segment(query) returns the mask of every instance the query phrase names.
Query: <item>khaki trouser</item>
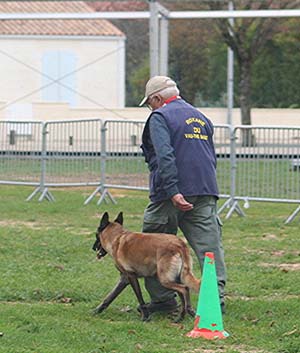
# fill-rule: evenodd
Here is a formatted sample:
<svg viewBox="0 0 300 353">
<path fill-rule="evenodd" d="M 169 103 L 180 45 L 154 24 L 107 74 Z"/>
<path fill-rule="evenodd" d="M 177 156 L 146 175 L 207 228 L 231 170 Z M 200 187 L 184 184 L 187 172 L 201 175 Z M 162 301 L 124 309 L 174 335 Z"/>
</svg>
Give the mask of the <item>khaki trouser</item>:
<svg viewBox="0 0 300 353">
<path fill-rule="evenodd" d="M 213 196 L 193 196 L 184 198 L 195 206 L 192 211 L 183 212 L 174 207 L 170 199 L 168 200 L 156 203 L 150 203 L 145 210 L 144 217 L 143 232 L 150 233 L 165 233 L 176 234 L 179 227 L 195 253 L 199 262 L 201 271 L 203 267 L 205 252 L 213 252 L 215 257 L 216 269 L 219 293 L 221 303 L 224 302 L 224 289 L 226 281 L 226 270 L 224 260 L 224 253 L 222 243 L 222 224 L 217 214 L 217 206 L 216 208 L 217 199 Z M 174 297 L 174 292 L 162 286 L 156 277 L 149 277 L 145 279 L 145 286 L 151 298 L 151 302 L 160 302 L 168 300 Z"/>
</svg>

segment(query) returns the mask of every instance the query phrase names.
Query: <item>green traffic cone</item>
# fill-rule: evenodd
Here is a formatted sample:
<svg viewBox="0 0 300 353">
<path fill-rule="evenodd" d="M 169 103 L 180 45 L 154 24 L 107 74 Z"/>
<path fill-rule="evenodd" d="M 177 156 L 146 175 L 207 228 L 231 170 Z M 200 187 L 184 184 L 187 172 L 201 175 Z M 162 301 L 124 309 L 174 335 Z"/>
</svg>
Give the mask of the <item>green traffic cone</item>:
<svg viewBox="0 0 300 353">
<path fill-rule="evenodd" d="M 222 339 L 226 338 L 230 335 L 224 330 L 218 290 L 215 264 L 214 253 L 206 251 L 205 256 L 203 272 L 197 308 L 195 322 L 193 330 L 186 335 L 193 338 L 202 337 L 208 339 Z"/>
</svg>

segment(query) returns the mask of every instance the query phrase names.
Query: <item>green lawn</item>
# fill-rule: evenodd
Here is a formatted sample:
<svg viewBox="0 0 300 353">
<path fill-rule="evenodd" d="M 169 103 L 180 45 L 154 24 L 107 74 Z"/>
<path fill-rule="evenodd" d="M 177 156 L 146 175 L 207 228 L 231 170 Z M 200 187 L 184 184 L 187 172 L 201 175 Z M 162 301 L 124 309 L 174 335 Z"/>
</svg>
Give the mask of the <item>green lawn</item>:
<svg viewBox="0 0 300 353">
<path fill-rule="evenodd" d="M 120 211 L 124 211 L 125 227 L 132 230 L 141 230 L 143 211 L 148 201 L 146 192 L 128 191 L 119 190 L 113 193 L 117 201 L 116 205 L 103 203 L 97 207 L 95 199 L 85 207 L 83 203 L 93 189 L 51 190 L 57 201 L 52 203 L 34 201 L 24 202 L 33 189 L 28 187 L 0 186 L 0 353 L 7 353 L 159 353 L 258 353 L 262 352 L 285 353 L 300 353 L 300 258 L 299 215 L 290 225 L 284 225 L 284 221 L 296 205 L 252 203 L 246 211 L 248 217 L 242 218 L 235 215 L 229 220 L 224 221 L 223 233 L 228 273 L 227 296 L 227 311 L 223 318 L 224 329 L 231 334 L 226 340 L 212 342 L 201 339 L 188 338 L 184 335 L 193 328 L 193 318 L 188 317 L 180 324 L 173 324 L 166 316 L 154 315 L 149 323 L 142 323 L 136 310 L 137 302 L 129 287 L 102 315 L 93 316 L 92 311 L 118 279 L 118 274 L 109 256 L 97 262 L 91 249 L 100 217 L 104 211 L 109 211 L 112 219 Z M 199 276 L 199 268 L 194 260 L 195 273 Z M 195 307 L 197 303 L 196 293 L 192 298 Z"/>
</svg>

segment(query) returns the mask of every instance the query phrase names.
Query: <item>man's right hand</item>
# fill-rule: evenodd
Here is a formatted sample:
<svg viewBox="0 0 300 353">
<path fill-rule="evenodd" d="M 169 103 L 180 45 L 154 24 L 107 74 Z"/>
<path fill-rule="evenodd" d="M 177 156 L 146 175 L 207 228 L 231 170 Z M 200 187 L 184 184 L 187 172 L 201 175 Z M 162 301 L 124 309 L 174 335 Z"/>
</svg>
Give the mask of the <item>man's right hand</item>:
<svg viewBox="0 0 300 353">
<path fill-rule="evenodd" d="M 185 212 L 193 209 L 193 204 L 192 204 L 185 200 L 184 196 L 182 194 L 178 193 L 178 194 L 173 195 L 171 199 L 174 206 L 182 211 L 184 211 Z"/>
</svg>

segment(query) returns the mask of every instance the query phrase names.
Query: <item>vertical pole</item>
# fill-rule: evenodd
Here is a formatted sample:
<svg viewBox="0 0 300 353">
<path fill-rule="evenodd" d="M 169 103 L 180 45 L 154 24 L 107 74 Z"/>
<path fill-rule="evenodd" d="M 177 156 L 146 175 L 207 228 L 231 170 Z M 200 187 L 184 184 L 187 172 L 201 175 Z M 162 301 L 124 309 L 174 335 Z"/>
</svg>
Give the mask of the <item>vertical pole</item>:
<svg viewBox="0 0 300 353">
<path fill-rule="evenodd" d="M 244 218 L 245 214 L 239 205 L 237 200 L 235 200 L 236 190 L 236 173 L 237 169 L 236 154 L 236 129 L 231 126 L 230 127 L 230 137 L 231 135 L 230 142 L 231 147 L 230 150 L 230 154 L 231 176 L 230 197 L 230 198 L 226 204 L 230 206 L 232 206 L 231 207 L 226 216 L 225 219 L 229 219 L 234 211 L 240 216 Z"/>
<path fill-rule="evenodd" d="M 99 205 L 104 201 L 107 203 L 106 197 L 108 197 L 113 204 L 116 204 L 116 202 L 112 195 L 111 195 L 106 187 L 106 165 L 107 157 L 106 138 L 107 126 L 107 122 L 102 123 L 104 122 L 101 121 L 101 183 L 100 188 L 98 188 L 99 193 L 100 192 L 101 196 L 96 204 Z"/>
<path fill-rule="evenodd" d="M 39 190 L 43 193 L 45 189 L 45 185 L 46 169 L 47 148 L 47 135 L 48 131 L 47 130 L 48 125 L 47 121 L 45 124 L 43 121 L 42 126 L 42 142 L 41 161 L 41 173 Z"/>
<path fill-rule="evenodd" d="M 42 140 L 41 161 L 41 171 L 40 184 L 29 197 L 27 197 L 26 201 L 30 201 L 36 194 L 40 192 L 42 194 L 41 195 L 38 200 L 40 202 L 45 198 L 50 202 L 55 201 L 55 199 L 52 194 L 48 191 L 48 189 L 45 185 L 46 170 L 47 150 L 47 133 L 48 133 L 47 129 L 48 123 L 46 122 L 47 123 L 42 123 Z"/>
<path fill-rule="evenodd" d="M 160 20 L 160 54 L 159 71 L 160 75 L 168 76 L 168 45 L 169 45 L 168 41 L 169 21 L 167 17 L 163 16 L 162 16 Z"/>
<path fill-rule="evenodd" d="M 236 191 L 236 172 L 237 168 L 236 155 L 236 132 L 237 130 L 231 126 L 229 127 L 230 131 L 230 166 L 231 174 L 230 195 L 230 199 L 233 201 L 235 197 Z"/>
<path fill-rule="evenodd" d="M 100 193 L 103 194 L 104 192 L 106 180 L 106 160 L 107 156 L 106 151 L 106 130 L 107 132 L 106 121 L 104 124 L 101 120 L 100 124 L 101 122 L 101 172 L 100 189 Z"/>
<path fill-rule="evenodd" d="M 159 74 L 159 26 L 158 11 L 158 7 L 156 1 L 157 0 L 149 0 L 150 20 L 149 24 L 150 44 L 150 77 L 152 77 Z"/>
<path fill-rule="evenodd" d="M 234 104 L 234 55 L 233 50 L 229 47 L 228 46 L 227 53 L 227 123 L 232 126 L 232 112 Z M 233 2 L 230 0 L 229 2 L 228 9 L 229 11 L 233 11 Z M 232 27 L 234 23 L 234 22 L 233 18 L 229 18 L 229 22 Z"/>
</svg>

